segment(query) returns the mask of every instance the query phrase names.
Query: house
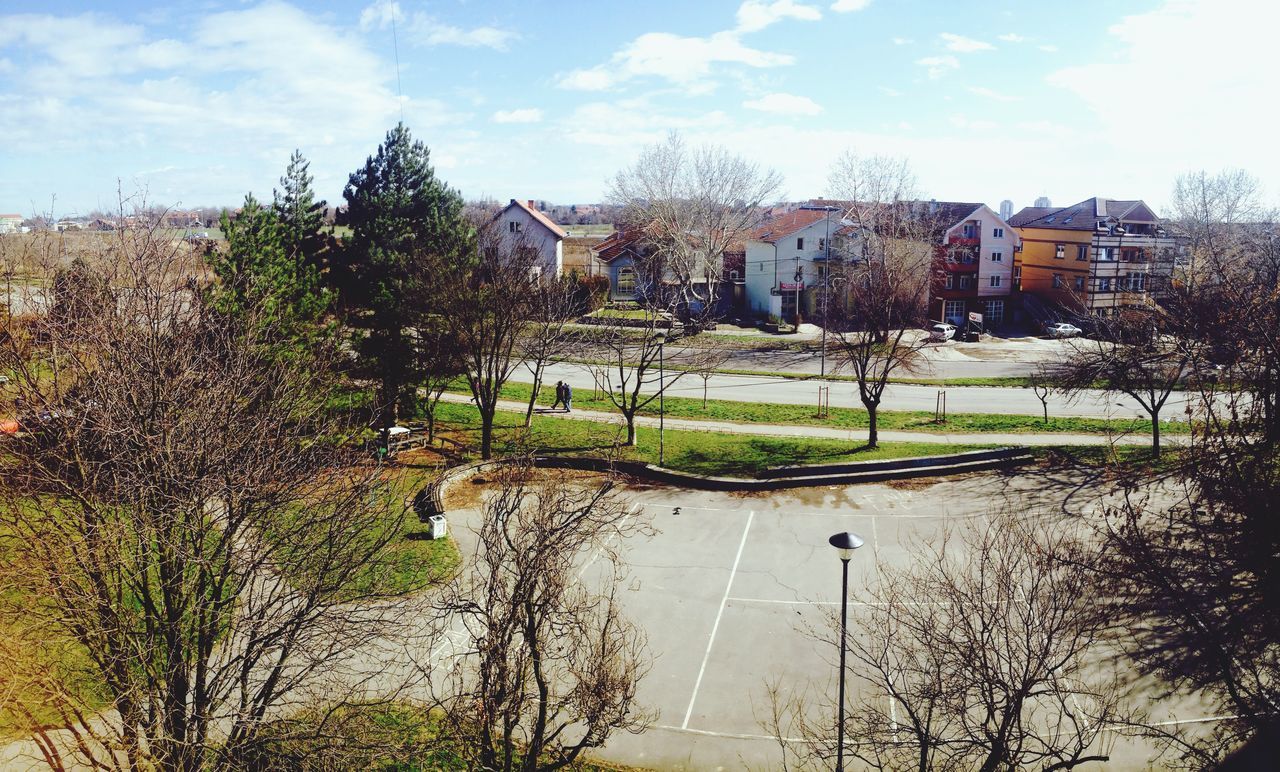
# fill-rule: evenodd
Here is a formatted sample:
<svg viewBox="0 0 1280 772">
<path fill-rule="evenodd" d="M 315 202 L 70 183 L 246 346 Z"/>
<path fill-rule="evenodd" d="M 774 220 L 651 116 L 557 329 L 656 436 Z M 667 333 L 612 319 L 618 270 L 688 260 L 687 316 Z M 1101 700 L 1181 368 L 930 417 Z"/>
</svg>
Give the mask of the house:
<svg viewBox="0 0 1280 772">
<path fill-rule="evenodd" d="M 609 281 L 609 301 L 614 302 L 634 301 L 642 297 L 646 289 L 639 273 L 644 259 L 652 254 L 653 248 L 645 239 L 641 230 L 624 228 L 615 231 L 607 237 L 590 247 L 592 271 L 593 275 L 605 275 Z"/>
<path fill-rule="evenodd" d="M 558 276 L 562 275 L 564 268 L 563 243 L 568 233 L 537 208 L 532 200 L 524 202 L 512 198 L 509 204 L 493 217 L 491 224 L 497 228 L 506 248 L 536 250 L 536 264 L 543 275 Z"/>
<path fill-rule="evenodd" d="M 1024 244 L 1015 263 L 1014 282 L 1022 292 L 1034 295 L 1046 302 L 1072 311 L 1101 316 L 1112 316 L 1121 308 L 1148 304 L 1165 285 L 1185 247 L 1184 240 L 1175 237 L 1143 201 L 1093 197 L 1067 207 L 1026 207 L 1009 220 Z"/>
<path fill-rule="evenodd" d="M 0 214 L 0 233 L 10 233 L 19 232 L 21 229 L 23 218 L 21 214 Z"/>
<path fill-rule="evenodd" d="M 781 213 L 768 219 L 752 233 L 746 242 L 742 277 L 745 288 L 745 301 L 748 311 L 755 316 L 791 321 L 814 316 L 819 301 L 814 292 L 826 279 L 828 262 L 832 257 L 830 244 L 842 227 L 840 207 L 821 205 L 804 205 L 797 209 Z"/>
<path fill-rule="evenodd" d="M 966 322 L 969 313 L 980 313 L 984 327 L 998 326 L 1006 320 L 1007 306 L 1013 287 L 1014 262 L 1021 243 L 1013 227 L 986 204 L 930 201 L 917 203 L 937 225 L 938 238 L 933 265 L 934 277 L 929 305 L 931 318 L 957 325 Z"/>
</svg>

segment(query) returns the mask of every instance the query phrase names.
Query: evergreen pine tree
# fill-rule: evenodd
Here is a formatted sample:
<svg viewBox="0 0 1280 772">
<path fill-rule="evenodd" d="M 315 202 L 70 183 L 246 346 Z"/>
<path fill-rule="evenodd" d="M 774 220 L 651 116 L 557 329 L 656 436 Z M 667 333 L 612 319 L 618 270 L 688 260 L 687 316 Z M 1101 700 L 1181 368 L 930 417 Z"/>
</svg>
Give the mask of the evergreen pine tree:
<svg viewBox="0 0 1280 772">
<path fill-rule="evenodd" d="M 274 199 L 272 208 L 280 222 L 282 242 L 287 254 L 315 265 L 319 266 L 319 256 L 323 249 L 325 240 L 321 230 L 324 224 L 325 200 L 317 201 L 312 187 L 313 178 L 309 173 L 309 162 L 295 149 L 284 175 L 280 179 L 281 189 L 273 191 Z"/>
<path fill-rule="evenodd" d="M 411 416 L 422 374 L 414 333 L 429 312 L 437 281 L 447 273 L 440 268 L 466 260 L 473 250 L 474 233 L 463 217 L 463 197 L 434 175 L 427 146 L 414 139 L 402 123 L 388 133 L 385 140 L 361 168 L 352 174 L 344 191 L 351 234 L 342 251 L 342 262 L 330 273 L 353 328 L 362 328 L 355 345 L 367 373 L 380 382 L 379 402 L 383 408 L 383 425 L 389 427 L 400 413 Z"/>
</svg>

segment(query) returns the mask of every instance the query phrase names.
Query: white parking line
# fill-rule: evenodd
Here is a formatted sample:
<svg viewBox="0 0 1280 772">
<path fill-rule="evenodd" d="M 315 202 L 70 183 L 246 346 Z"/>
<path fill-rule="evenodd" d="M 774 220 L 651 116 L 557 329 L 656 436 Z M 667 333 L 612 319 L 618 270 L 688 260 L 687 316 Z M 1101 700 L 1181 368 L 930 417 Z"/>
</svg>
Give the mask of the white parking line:
<svg viewBox="0 0 1280 772">
<path fill-rule="evenodd" d="M 748 512 L 748 518 L 723 596 L 716 617 L 696 680 L 693 691 L 681 728 L 687 729 L 691 715 L 705 670 L 714 642 L 720 621 L 731 590 L 738 566 L 744 549 L 754 516 L 754 510 Z"/>
</svg>

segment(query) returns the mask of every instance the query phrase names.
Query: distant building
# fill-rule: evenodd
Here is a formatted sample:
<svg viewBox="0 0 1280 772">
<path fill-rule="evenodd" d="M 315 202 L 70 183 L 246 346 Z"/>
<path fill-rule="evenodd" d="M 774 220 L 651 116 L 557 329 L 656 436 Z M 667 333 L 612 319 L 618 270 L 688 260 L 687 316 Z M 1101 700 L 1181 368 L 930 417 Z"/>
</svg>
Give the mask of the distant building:
<svg viewBox="0 0 1280 772">
<path fill-rule="evenodd" d="M 1002 220 L 1008 221 L 1013 216 L 1013 201 L 1006 199 L 1001 202 L 999 208 L 999 214 Z"/>
<path fill-rule="evenodd" d="M 538 256 L 538 267 L 543 275 L 559 277 L 563 272 L 563 242 L 568 234 L 550 218 L 536 207 L 534 201 L 522 202 L 511 198 L 509 205 L 495 215 L 492 221 L 496 226 L 509 247 L 516 246 L 537 250 Z"/>
<path fill-rule="evenodd" d="M 1068 207 L 1026 207 L 1009 221 L 1024 243 L 1015 266 L 1015 281 L 1022 291 L 1071 311 L 1109 317 L 1122 307 L 1146 305 L 1166 285 L 1185 242 L 1173 236 L 1149 207 L 1142 200 L 1114 200 L 1096 196 Z"/>
<path fill-rule="evenodd" d="M 1042 196 L 1035 199 L 1034 203 L 1034 207 L 1041 208 L 1048 208 L 1052 206 L 1051 202 L 1049 198 L 1044 196 Z"/>
<path fill-rule="evenodd" d="M 746 242 L 742 277 L 745 287 L 745 300 L 749 311 L 755 316 L 770 316 L 790 322 L 799 314 L 802 319 L 813 315 L 816 309 L 815 289 L 825 283 L 827 272 L 827 260 L 836 258 L 828 248 L 828 240 L 836 237 L 844 225 L 841 221 L 842 208 L 806 205 L 798 209 L 774 216 L 754 231 Z"/>
<path fill-rule="evenodd" d="M 929 307 L 930 317 L 959 326 L 967 321 L 969 312 L 981 313 L 984 327 L 1001 326 L 1007 319 L 1006 303 L 1012 291 L 1014 263 L 1020 244 L 1018 236 L 1008 222 L 985 204 L 952 202 L 930 202 L 930 211 L 938 227 Z"/>
<path fill-rule="evenodd" d="M 20 214 L 0 214 L 0 233 L 9 233 L 20 232 L 23 218 Z"/>
</svg>

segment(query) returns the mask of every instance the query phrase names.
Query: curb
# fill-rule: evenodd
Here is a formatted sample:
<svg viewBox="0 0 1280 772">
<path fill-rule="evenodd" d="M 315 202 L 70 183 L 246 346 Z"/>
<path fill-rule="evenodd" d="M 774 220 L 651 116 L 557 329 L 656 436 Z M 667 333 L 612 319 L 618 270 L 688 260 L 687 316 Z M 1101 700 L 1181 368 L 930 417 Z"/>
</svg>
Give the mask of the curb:
<svg viewBox="0 0 1280 772">
<path fill-rule="evenodd" d="M 669 469 L 643 462 L 615 461 L 594 457 L 556 457 L 536 456 L 531 459 L 533 466 L 539 468 L 618 473 L 652 482 L 664 483 L 693 489 L 727 492 L 748 492 L 880 482 L 887 480 L 939 476 L 1014 467 L 1030 462 L 1034 458 L 1027 448 L 1011 447 L 955 454 L 866 462 L 853 462 L 823 465 L 777 467 L 764 470 L 755 478 L 705 476 Z M 509 462 L 505 460 L 490 460 L 459 465 L 445 470 L 441 476 L 420 491 L 414 498 L 414 509 L 423 523 L 432 515 L 445 514 L 443 500 L 449 486 L 483 469 Z"/>
</svg>

